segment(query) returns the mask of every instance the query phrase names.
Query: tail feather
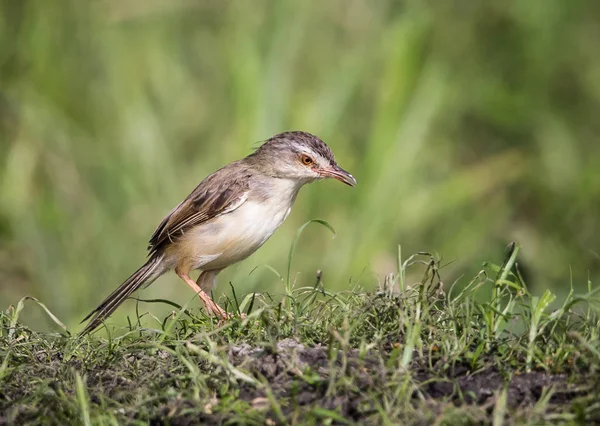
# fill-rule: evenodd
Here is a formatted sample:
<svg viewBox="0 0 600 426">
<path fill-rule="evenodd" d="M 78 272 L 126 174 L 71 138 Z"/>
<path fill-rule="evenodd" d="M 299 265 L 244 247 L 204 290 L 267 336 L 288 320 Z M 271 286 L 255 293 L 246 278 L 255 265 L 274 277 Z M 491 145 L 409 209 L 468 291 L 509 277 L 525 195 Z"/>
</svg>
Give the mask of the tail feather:
<svg viewBox="0 0 600 426">
<path fill-rule="evenodd" d="M 82 323 L 86 321 L 91 317 L 93 317 L 80 334 L 84 335 L 92 331 L 96 328 L 117 309 L 118 306 L 122 303 L 135 291 L 145 284 L 150 284 L 162 274 L 165 270 L 162 260 L 163 256 L 153 256 L 148 262 L 141 267 L 116 289 L 94 310 L 83 319 Z"/>
</svg>

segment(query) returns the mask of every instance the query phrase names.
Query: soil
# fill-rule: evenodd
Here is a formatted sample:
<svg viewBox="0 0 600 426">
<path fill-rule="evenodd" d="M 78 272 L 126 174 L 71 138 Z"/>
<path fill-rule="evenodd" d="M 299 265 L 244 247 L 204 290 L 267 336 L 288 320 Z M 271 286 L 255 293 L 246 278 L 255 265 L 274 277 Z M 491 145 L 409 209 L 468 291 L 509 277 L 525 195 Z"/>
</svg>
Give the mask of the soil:
<svg viewBox="0 0 600 426">
<path fill-rule="evenodd" d="M 355 388 L 336 392 L 334 396 L 327 396 L 327 386 L 302 382 L 300 388 L 295 380 L 294 366 L 301 371 L 309 367 L 323 378 L 329 377 L 330 365 L 327 348 L 322 346 L 308 348 L 290 339 L 278 342 L 277 351 L 267 351 L 246 346 L 231 348 L 230 356 L 234 364 L 243 366 L 245 370 L 264 376 L 269 382 L 275 396 L 279 398 L 291 397 L 294 393 L 296 401 L 299 405 L 320 403 L 323 408 L 340 411 L 347 418 L 357 421 L 377 408 L 366 407 L 363 400 L 364 396 L 377 393 L 387 379 L 378 357 L 359 357 L 358 349 L 351 350 L 347 355 L 347 375 L 352 377 Z M 544 390 L 552 386 L 555 390 L 550 399 L 551 404 L 567 403 L 585 392 L 577 385 L 571 383 L 567 374 L 552 374 L 536 371 L 505 377 L 496 366 L 473 373 L 467 365 L 460 363 L 453 366 L 452 371 L 447 371 L 437 376 L 433 374 L 428 361 L 422 360 L 423 367 L 418 360 L 411 367 L 411 372 L 421 395 L 414 391 L 413 398 L 425 397 L 426 399 L 452 401 L 457 404 L 471 404 L 484 405 L 494 403 L 498 392 L 507 387 L 507 405 L 513 408 L 526 405 L 533 405 L 542 397 Z M 248 400 L 264 397 L 264 392 L 249 386 L 241 396 Z M 343 363 L 342 356 L 338 355 L 337 368 Z"/>
<path fill-rule="evenodd" d="M 229 362 L 260 381 L 268 384 L 273 397 L 286 403 L 281 404 L 281 410 L 286 417 L 301 406 L 317 406 L 340 413 L 345 419 L 362 423 L 377 411 L 376 398 L 390 382 L 390 376 L 403 374 L 381 364 L 388 357 L 373 353 L 361 356 L 358 350 L 350 350 L 332 357 L 326 346 L 307 347 L 291 339 L 284 339 L 271 349 L 255 347 L 246 344 L 231 347 L 228 354 Z M 415 359 L 410 367 L 412 390 L 411 402 L 415 404 L 424 401 L 434 410 L 448 404 L 470 404 L 484 408 L 488 414 L 492 414 L 499 392 L 506 388 L 507 406 L 512 409 L 535 404 L 549 387 L 555 387 L 549 402 L 556 405 L 569 404 L 583 392 L 589 392 L 589 386 L 573 383 L 573 375 L 561 374 L 553 375 L 538 371 L 508 376 L 496 366 L 474 371 L 465 363 L 455 363 L 450 369 L 447 362 Z M 39 363 L 31 373 L 41 380 L 48 379 L 51 389 L 63 386 L 59 378 L 54 385 L 52 380 L 79 370 L 86 378 L 91 403 L 101 403 L 103 397 L 130 407 L 133 393 L 142 389 L 148 395 L 164 389 L 180 387 L 178 374 L 183 371 L 178 359 L 166 351 L 150 354 L 141 349 L 117 360 L 108 360 L 106 365 L 87 366 L 80 361 L 64 361 L 57 352 L 48 359 L 48 354 L 41 354 Z M 142 416 L 138 408 L 121 409 L 121 414 L 132 420 L 137 419 L 161 425 L 167 416 L 171 425 L 215 424 L 226 420 L 219 414 L 213 414 L 209 403 L 200 414 L 190 398 L 163 398 Z M 264 388 L 237 380 L 239 392 L 234 399 L 245 401 L 258 410 L 270 410 L 269 397 Z M 28 377 L 12 377 L 11 395 L 4 395 L 0 388 L 0 409 L 8 396 L 14 401 L 27 394 Z M 223 380 L 214 377 L 215 366 L 198 357 L 198 369 L 214 380 L 206 383 L 217 390 Z M 35 407 L 19 406 L 18 423 L 32 422 L 39 413 Z M 328 380 L 333 372 L 338 378 L 346 376 L 349 380 Z M 9 419 L 0 415 L 0 425 L 7 424 Z M 584 379 L 589 385 L 592 379 L 588 377 Z M 332 382 L 337 384 L 335 389 L 330 387 Z"/>
</svg>

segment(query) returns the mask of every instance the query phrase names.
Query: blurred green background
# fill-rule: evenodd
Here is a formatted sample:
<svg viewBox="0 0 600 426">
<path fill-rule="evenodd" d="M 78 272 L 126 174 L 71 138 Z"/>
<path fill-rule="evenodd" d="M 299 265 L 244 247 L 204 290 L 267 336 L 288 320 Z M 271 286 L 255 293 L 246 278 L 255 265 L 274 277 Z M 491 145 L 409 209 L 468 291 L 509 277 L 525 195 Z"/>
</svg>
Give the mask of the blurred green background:
<svg viewBox="0 0 600 426">
<path fill-rule="evenodd" d="M 288 248 L 299 225 L 312 218 L 327 219 L 339 232 L 335 240 L 323 227 L 309 226 L 300 241 L 292 269 L 299 285 L 314 284 L 315 270 L 322 269 L 325 287 L 337 291 L 359 283 L 371 290 L 396 268 L 397 245 L 405 256 L 420 250 L 439 254 L 452 263 L 442 273 L 448 285 L 457 278 L 466 283 L 486 259 L 501 263 L 505 244 L 514 239 L 522 243 L 521 264 L 534 294 L 548 288 L 563 295 L 572 283 L 582 291 L 599 276 L 600 135 L 600 2 L 579 0 L 441 1 L 196 1 L 188 0 L 18 1 L 1 1 L 0 37 L 0 300 L 2 310 L 26 295 L 36 296 L 69 325 L 74 325 L 144 261 L 146 241 L 163 216 L 212 170 L 250 153 L 255 143 L 282 131 L 299 129 L 315 133 L 332 146 L 341 165 L 355 174 L 359 184 L 354 190 L 331 180 L 304 188 L 288 221 L 257 254 L 221 274 L 216 296 L 229 292 L 229 280 L 241 295 L 254 291 L 283 292 L 282 284 L 265 267 L 249 274 L 254 267 L 266 264 L 285 274 Z M 185 304 L 193 295 L 172 273 L 139 294 L 142 298 L 165 297 Z M 42 315 L 32 308 L 25 321 L 38 328 L 49 327 Z M 121 323 L 134 306 L 130 301 L 111 321 Z M 162 307 L 144 305 L 157 314 Z"/>
</svg>

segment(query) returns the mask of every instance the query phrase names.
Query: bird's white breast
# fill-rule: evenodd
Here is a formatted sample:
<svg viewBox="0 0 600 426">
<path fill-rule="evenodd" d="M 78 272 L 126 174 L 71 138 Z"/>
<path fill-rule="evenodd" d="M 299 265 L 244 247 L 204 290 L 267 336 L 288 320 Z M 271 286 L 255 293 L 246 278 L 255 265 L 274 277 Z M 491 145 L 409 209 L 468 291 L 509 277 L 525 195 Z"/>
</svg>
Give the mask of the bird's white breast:
<svg viewBox="0 0 600 426">
<path fill-rule="evenodd" d="M 193 248 L 194 256 L 197 257 L 196 268 L 205 269 L 216 269 L 223 268 L 246 258 L 263 245 L 266 241 L 284 221 L 289 215 L 299 187 L 294 181 L 278 180 L 276 185 L 270 189 L 268 198 L 258 198 L 249 193 L 248 199 L 235 210 L 220 216 L 191 230 L 185 239 Z"/>
</svg>

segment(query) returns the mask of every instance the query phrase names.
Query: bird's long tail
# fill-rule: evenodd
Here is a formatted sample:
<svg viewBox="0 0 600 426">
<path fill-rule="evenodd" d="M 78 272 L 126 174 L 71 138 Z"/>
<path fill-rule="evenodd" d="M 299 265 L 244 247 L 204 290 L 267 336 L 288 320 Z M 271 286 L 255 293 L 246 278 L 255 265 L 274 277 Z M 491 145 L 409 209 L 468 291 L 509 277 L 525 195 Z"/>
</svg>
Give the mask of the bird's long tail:
<svg viewBox="0 0 600 426">
<path fill-rule="evenodd" d="M 132 293 L 145 284 L 150 284 L 165 272 L 166 268 L 163 263 L 163 255 L 154 255 L 140 268 L 116 289 L 94 310 L 83 319 L 82 323 L 86 321 L 91 317 L 92 318 L 80 335 L 84 335 L 92 331 L 96 328 L 108 317 L 116 310 L 118 306 L 126 300 Z"/>
</svg>

